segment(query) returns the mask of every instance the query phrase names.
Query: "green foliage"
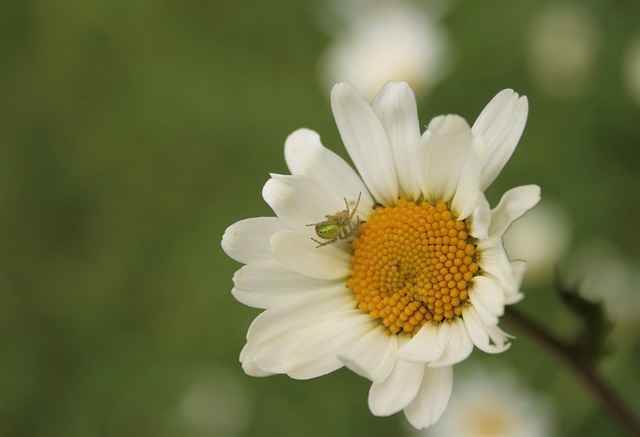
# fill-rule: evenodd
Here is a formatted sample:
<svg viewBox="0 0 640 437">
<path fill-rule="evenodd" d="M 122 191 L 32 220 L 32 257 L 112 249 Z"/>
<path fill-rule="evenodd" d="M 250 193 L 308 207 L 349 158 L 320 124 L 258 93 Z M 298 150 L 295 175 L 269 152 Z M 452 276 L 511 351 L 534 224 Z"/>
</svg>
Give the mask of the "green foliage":
<svg viewBox="0 0 640 437">
<path fill-rule="evenodd" d="M 592 301 L 582 296 L 577 288 L 571 288 L 566 286 L 560 278 L 556 271 L 556 289 L 566 307 L 578 317 L 580 321 L 580 327 L 577 331 L 573 340 L 569 345 L 577 355 L 593 366 L 610 352 L 607 348 L 607 339 L 613 327 L 608 315 L 606 314 L 604 305 L 602 301 Z"/>
</svg>

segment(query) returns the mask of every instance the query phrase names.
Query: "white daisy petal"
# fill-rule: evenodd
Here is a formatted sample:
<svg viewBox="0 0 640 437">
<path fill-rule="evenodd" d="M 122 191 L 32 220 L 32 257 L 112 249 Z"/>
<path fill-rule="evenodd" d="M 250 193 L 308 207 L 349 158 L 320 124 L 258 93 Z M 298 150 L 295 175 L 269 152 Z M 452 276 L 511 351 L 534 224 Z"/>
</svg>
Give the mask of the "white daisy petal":
<svg viewBox="0 0 640 437">
<path fill-rule="evenodd" d="M 513 338 L 513 336 L 503 331 L 496 325 L 486 325 L 487 331 L 491 340 L 495 346 L 497 353 L 501 353 L 510 348 L 511 344 L 509 341 L 510 338 Z"/>
<path fill-rule="evenodd" d="M 387 379 L 381 382 L 374 382 L 370 388 L 368 400 L 369 407 L 372 413 L 377 416 L 388 416 L 397 412 L 403 409 L 413 401 L 420 387 L 424 372 L 425 364 L 405 361 L 401 359 L 398 359 L 393 370 Z"/>
<path fill-rule="evenodd" d="M 489 347 L 489 336 L 480 317 L 472 306 L 468 305 L 462 311 L 463 319 L 469 335 L 475 346 L 484 351 Z"/>
<path fill-rule="evenodd" d="M 286 373 L 291 377 L 297 379 L 309 379 L 329 373 L 343 366 L 343 364 L 337 357 L 346 352 L 354 342 L 363 337 L 372 329 L 372 319 L 355 308 L 350 312 L 345 313 L 340 317 L 332 318 L 310 326 L 305 330 L 304 339 L 294 348 L 285 365 Z"/>
<path fill-rule="evenodd" d="M 353 308 L 353 298 L 351 292 L 343 285 L 339 286 L 332 286 L 307 293 L 303 295 L 288 299 L 280 304 L 266 310 L 256 317 L 250 326 L 247 335 L 247 340 L 256 346 L 273 337 L 281 336 L 286 333 L 292 333 L 291 324 L 304 324 L 307 319 L 315 317 L 322 318 L 323 311 L 346 310 Z"/>
<path fill-rule="evenodd" d="M 480 240 L 488 238 L 488 234 L 491 218 L 491 213 L 490 206 L 483 192 L 478 195 L 478 203 L 472 214 L 470 222 L 470 235 Z"/>
<path fill-rule="evenodd" d="M 489 229 L 489 234 L 491 237 L 503 235 L 512 223 L 537 204 L 540 199 L 540 187 L 536 185 L 527 185 L 514 188 L 506 192 L 502 197 L 497 207 L 493 209 L 491 213 L 492 217 Z"/>
<path fill-rule="evenodd" d="M 237 261 L 246 264 L 256 261 L 273 258 L 271 252 L 270 243 L 270 239 L 273 234 L 286 228 L 284 224 L 277 218 L 273 217 L 260 217 L 258 218 L 251 218 L 239 221 L 228 227 L 223 235 L 221 245 L 227 255 Z"/>
<path fill-rule="evenodd" d="M 504 315 L 504 295 L 500 285 L 493 280 L 482 276 L 476 276 L 470 281 L 469 288 L 470 289 L 469 293 L 474 302 L 478 301 L 495 317 Z"/>
<path fill-rule="evenodd" d="M 527 267 L 527 262 L 520 260 L 515 260 L 510 262 L 512 273 L 512 280 L 509 287 L 505 288 L 504 292 L 505 296 L 505 304 L 510 305 L 515 303 L 521 300 L 525 296 L 520 291 L 520 286 L 524 277 L 525 272 Z"/>
<path fill-rule="evenodd" d="M 264 372 L 268 372 L 274 374 L 286 374 L 285 364 L 293 349 L 300 340 L 300 333 L 297 332 L 285 337 L 271 337 L 269 341 L 265 341 L 259 345 L 252 346 L 256 351 L 253 357 L 254 366 L 260 369 Z"/>
<path fill-rule="evenodd" d="M 309 176 L 332 192 L 339 198 L 345 198 L 349 200 L 354 200 L 361 196 L 359 211 L 370 211 L 373 205 L 373 201 L 364 183 L 355 171 L 338 155 L 323 146 L 317 133 L 308 129 L 299 129 L 291 134 L 285 141 L 285 159 L 290 170 L 293 175 L 301 174 Z M 364 212 L 360 214 L 362 219 L 366 219 Z"/>
<path fill-rule="evenodd" d="M 515 292 L 517 293 L 505 293 L 505 305 L 512 305 L 520 301 L 524 298 L 524 294 L 520 292 Z"/>
<path fill-rule="evenodd" d="M 415 161 L 421 138 L 419 121 L 417 114 L 417 107 L 415 95 L 406 82 L 397 83 L 393 81 L 389 81 L 376 97 L 372 105 L 374 111 L 378 117 L 388 137 L 396 164 L 398 180 L 401 191 L 410 198 L 417 199 L 421 193 Z"/>
<path fill-rule="evenodd" d="M 404 409 L 404 413 L 411 425 L 418 429 L 422 429 L 430 426 L 436 422 L 443 414 L 449 402 L 451 396 L 453 384 L 453 366 L 435 368 L 425 367 L 424 374 L 420 388 L 414 400 Z"/>
<path fill-rule="evenodd" d="M 232 293 L 235 298 L 242 303 L 249 306 L 264 309 L 269 308 L 289 298 L 301 295 L 307 291 L 317 290 L 329 286 L 328 282 L 303 275 L 293 271 L 275 259 L 266 259 L 268 260 L 257 261 L 244 266 L 236 272 L 233 278 L 234 286 Z"/>
<path fill-rule="evenodd" d="M 449 322 L 444 322 L 443 324 L 450 324 L 450 334 L 449 339 L 443 352 L 437 359 L 427 364 L 430 367 L 437 367 L 450 366 L 460 362 L 467 358 L 471 353 L 473 349 L 473 344 L 466 329 L 464 322 L 461 319 L 457 318 Z"/>
<path fill-rule="evenodd" d="M 373 196 L 379 202 L 388 204 L 395 203 L 398 197 L 398 189 L 395 162 L 388 139 L 382 125 L 370 106 L 358 93 L 353 86 L 347 83 L 341 83 L 334 86 L 331 93 L 331 103 L 336 123 L 346 148 L 359 172 Z"/>
<path fill-rule="evenodd" d="M 393 354 L 397 357 L 408 361 L 423 362 L 431 361 L 440 356 L 443 348 L 438 342 L 438 330 L 436 325 L 427 323 L 406 343 Z"/>
<path fill-rule="evenodd" d="M 343 366 L 336 356 L 345 352 L 356 339 L 365 335 L 371 328 L 371 320 L 364 314 L 352 308 L 339 307 L 329 310 L 322 314 L 309 316 L 304 320 L 297 319 L 291 326 L 291 331 L 268 337 L 260 344 L 260 352 L 255 354 L 254 361 L 262 370 L 278 373 L 284 373 L 295 379 L 311 379 L 332 372 Z"/>
<path fill-rule="evenodd" d="M 337 287 L 333 289 L 320 290 L 316 292 L 310 292 L 301 298 L 291 299 L 287 302 L 269 309 L 260 314 L 252 323 L 247 334 L 247 342 L 254 351 L 253 360 L 260 369 L 274 373 L 286 373 L 288 361 L 295 347 L 306 339 L 306 330 L 327 321 L 340 319 L 344 314 L 353 312 L 353 298 Z"/>
<path fill-rule="evenodd" d="M 478 204 L 478 200 L 481 193 L 479 189 L 480 168 L 478 165 L 478 147 L 477 143 L 483 140 L 479 137 L 473 137 L 472 145 L 469 149 L 467 159 L 464 167 L 452 201 L 451 206 L 457 220 L 464 220 L 476 210 Z"/>
<path fill-rule="evenodd" d="M 305 235 L 291 231 L 280 231 L 272 236 L 271 241 L 273 255 L 280 262 L 294 271 L 313 278 L 330 280 L 348 277 L 351 273 L 350 266 L 351 255 L 337 245 L 330 245 L 319 247 Z"/>
<path fill-rule="evenodd" d="M 422 157 L 417 158 L 424 163 L 424 168 L 421 172 L 420 179 L 421 188 L 426 200 L 433 204 L 443 201 L 448 202 L 452 200 L 457 188 L 468 157 L 472 148 L 473 135 L 466 121 L 460 117 L 455 115 L 435 117 L 430 123 L 427 131 L 430 135 L 423 135 L 421 150 Z"/>
<path fill-rule="evenodd" d="M 451 328 L 448 323 L 436 324 L 427 323 L 404 345 L 394 354 L 398 357 L 408 361 L 421 362 L 427 363 L 435 360 L 441 356 L 445 349 L 449 340 Z"/>
<path fill-rule="evenodd" d="M 487 146 L 482 158 L 484 162 L 481 179 L 480 189 L 484 191 L 496 178 L 512 154 L 523 132 L 528 112 L 528 102 L 526 97 L 520 97 L 513 90 L 507 89 L 497 94 L 483 110 L 474 124 L 472 130 L 474 134 L 481 134 L 485 139 Z"/>
<path fill-rule="evenodd" d="M 263 197 L 281 221 L 291 229 L 300 231 L 311 230 L 307 225 L 324 221 L 326 215 L 331 215 L 345 208 L 344 199 L 332 192 L 309 176 L 303 175 L 281 175 L 273 174 L 271 179 L 267 181 L 263 189 Z"/>
<path fill-rule="evenodd" d="M 506 343 L 506 337 L 501 337 L 500 333 L 505 334 L 495 326 L 488 325 L 483 322 L 476 310 L 471 304 L 463 308 L 463 319 L 469 335 L 476 347 L 487 353 L 499 353 L 504 351 L 510 347 L 510 343 Z M 494 341 L 493 344 L 489 341 Z"/>
<path fill-rule="evenodd" d="M 253 352 L 247 343 L 243 348 L 240 355 L 240 360 L 243 369 L 247 375 L 257 377 L 264 377 L 273 375 L 275 373 L 268 372 L 263 370 L 257 366 L 253 360 Z"/>
<path fill-rule="evenodd" d="M 502 283 L 507 284 L 511 283 L 512 279 L 512 273 L 509 260 L 503 246 L 501 237 L 495 237 L 488 240 L 480 241 L 477 247 L 477 262 L 481 269 L 500 280 Z"/>
<path fill-rule="evenodd" d="M 393 335 L 389 335 L 384 328 L 380 326 L 371 330 L 351 347 L 347 353 L 337 357 L 344 363 L 346 367 L 358 374 L 374 382 L 380 382 L 387 378 L 394 367 L 396 359 L 392 353 L 397 349 L 397 337 Z"/>
<path fill-rule="evenodd" d="M 484 302 L 477 297 L 477 295 L 473 295 L 475 296 L 470 296 L 469 302 L 473 305 L 475 309 L 483 324 L 490 324 L 494 325 L 498 323 L 499 319 L 485 306 Z"/>
<path fill-rule="evenodd" d="M 522 260 L 514 260 L 510 262 L 512 271 L 513 283 L 516 289 L 519 288 L 526 271 L 527 267 L 527 262 Z"/>
</svg>

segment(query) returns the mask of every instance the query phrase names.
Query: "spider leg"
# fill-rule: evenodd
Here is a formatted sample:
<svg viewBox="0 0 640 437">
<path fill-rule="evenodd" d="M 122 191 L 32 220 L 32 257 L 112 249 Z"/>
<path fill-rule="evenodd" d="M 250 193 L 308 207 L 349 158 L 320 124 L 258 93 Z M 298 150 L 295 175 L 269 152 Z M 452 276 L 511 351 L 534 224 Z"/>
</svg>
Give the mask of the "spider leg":
<svg viewBox="0 0 640 437">
<path fill-rule="evenodd" d="M 345 201 L 346 211 L 348 215 L 349 213 L 350 208 L 346 198 L 343 198 L 343 200 Z"/>
<path fill-rule="evenodd" d="M 322 242 L 313 238 L 311 238 L 314 242 L 318 243 L 318 246 L 315 247 L 318 248 L 334 243 L 338 240 L 338 237 L 336 237 L 332 239 L 324 242 Z"/>
<path fill-rule="evenodd" d="M 360 191 L 358 198 L 354 207 L 352 211 L 349 216 L 349 222 L 351 221 L 353 217 L 356 213 L 358 208 L 361 197 L 361 193 Z M 346 198 L 345 201 L 346 203 Z"/>
</svg>

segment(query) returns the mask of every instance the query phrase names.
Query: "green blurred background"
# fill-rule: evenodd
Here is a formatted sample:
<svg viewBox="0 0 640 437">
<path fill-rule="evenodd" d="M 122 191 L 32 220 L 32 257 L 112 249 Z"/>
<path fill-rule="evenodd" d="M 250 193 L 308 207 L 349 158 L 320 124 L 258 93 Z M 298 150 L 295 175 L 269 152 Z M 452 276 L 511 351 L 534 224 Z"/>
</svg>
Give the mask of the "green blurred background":
<svg viewBox="0 0 640 437">
<path fill-rule="evenodd" d="M 294 381 L 282 375 L 263 379 L 245 376 L 237 360 L 247 328 L 258 311 L 239 304 L 230 295 L 232 275 L 240 266 L 222 253 L 219 242 L 226 227 L 241 218 L 273 215 L 260 196 L 269 172 L 287 173 L 282 151 L 285 137 L 300 126 L 318 130 L 327 146 L 346 157 L 333 121 L 326 88 L 318 77 L 318 60 L 335 38 L 318 22 L 331 5 L 315 1 L 116 1 L 30 0 L 0 3 L 0 432 L 3 436 L 112 436 L 397 435 L 408 431 L 402 414 L 380 419 L 370 415 L 366 400 L 370 383 L 344 369 L 317 380 Z M 519 148 L 488 194 L 493 205 L 508 187 L 535 182 L 564 208 L 570 218 L 572 239 L 567 258 L 592 238 L 604 239 L 635 272 L 639 264 L 640 106 L 625 84 L 624 60 L 630 44 L 640 36 L 640 3 L 634 0 L 579 2 L 594 19 L 597 38 L 592 45 L 594 61 L 579 92 L 567 97 L 545 88 L 533 71 L 529 47 L 535 19 L 554 1 L 508 1 L 455 1 L 440 19 L 456 52 L 448 76 L 418 98 L 421 123 L 440 113 L 459 113 L 472 122 L 494 93 L 509 86 L 530 97 L 530 117 Z M 599 435 L 618 431 L 575 377 L 522 335 L 505 355 L 487 356 L 477 351 L 455 371 L 481 366 L 509 368 L 524 384 L 550 401 L 557 435 Z M 627 402 L 640 414 L 637 322 L 614 329 L 601 369 Z M 573 316 L 559 304 L 548 279 L 523 286 L 527 296 L 519 308 L 567 339 L 576 327 Z M 628 303 L 639 307 L 637 284 Z"/>
</svg>

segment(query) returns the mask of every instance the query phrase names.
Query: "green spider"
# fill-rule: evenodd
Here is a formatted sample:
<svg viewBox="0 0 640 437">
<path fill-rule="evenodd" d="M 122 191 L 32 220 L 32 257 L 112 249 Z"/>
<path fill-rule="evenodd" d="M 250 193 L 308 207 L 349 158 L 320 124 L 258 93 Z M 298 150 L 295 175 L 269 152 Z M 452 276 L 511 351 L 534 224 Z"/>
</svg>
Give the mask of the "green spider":
<svg viewBox="0 0 640 437">
<path fill-rule="evenodd" d="M 318 223 L 306 225 L 309 226 L 314 226 L 317 236 L 327 241 L 320 241 L 314 238 L 310 238 L 319 245 L 315 247 L 318 248 L 334 243 L 340 239 L 345 239 L 351 236 L 358 227 L 360 223 L 359 217 L 356 217 L 356 222 L 355 226 L 351 223 L 353 218 L 356 213 L 361 197 L 361 193 L 359 193 L 355 206 L 351 212 L 346 197 L 345 199 L 346 210 L 338 212 L 334 215 L 330 215 L 324 216 L 328 219 Z"/>
</svg>

